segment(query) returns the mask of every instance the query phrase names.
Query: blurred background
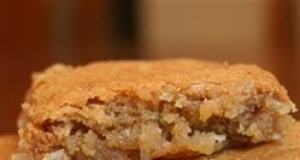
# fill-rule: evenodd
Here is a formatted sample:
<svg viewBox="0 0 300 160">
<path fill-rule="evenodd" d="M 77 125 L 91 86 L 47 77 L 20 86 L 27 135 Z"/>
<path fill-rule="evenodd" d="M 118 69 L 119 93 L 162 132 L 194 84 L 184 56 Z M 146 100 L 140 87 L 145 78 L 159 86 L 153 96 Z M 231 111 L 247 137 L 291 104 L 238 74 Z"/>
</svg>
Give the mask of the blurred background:
<svg viewBox="0 0 300 160">
<path fill-rule="evenodd" d="M 21 0 L 0 0 L 0 133 L 16 132 L 16 121 L 24 95 L 30 84 L 30 76 L 33 71 L 40 71 L 53 63 L 60 62 L 71 64 L 85 64 L 91 61 L 113 59 L 149 59 L 183 57 L 197 58 L 221 61 L 249 63 L 254 63 L 268 70 L 272 71 L 287 88 L 291 97 L 300 106 L 300 53 L 300 0 L 142 0 L 138 1 L 130 0 L 34 0 L 27 1 Z"/>
</svg>

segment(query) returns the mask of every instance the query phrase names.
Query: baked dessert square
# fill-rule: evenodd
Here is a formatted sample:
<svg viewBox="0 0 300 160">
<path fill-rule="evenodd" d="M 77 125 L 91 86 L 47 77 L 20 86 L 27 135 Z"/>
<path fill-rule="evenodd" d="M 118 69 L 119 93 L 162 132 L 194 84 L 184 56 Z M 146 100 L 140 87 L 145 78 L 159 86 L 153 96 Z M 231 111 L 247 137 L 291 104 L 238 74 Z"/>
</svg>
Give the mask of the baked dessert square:
<svg viewBox="0 0 300 160">
<path fill-rule="evenodd" d="M 82 66 L 75 67 L 59 64 L 53 66 L 42 72 L 33 75 L 33 83 L 22 106 L 23 111 L 19 121 L 19 149 L 21 154 L 29 159 L 38 160 L 79 160 L 83 159 L 92 160 L 138 160 L 181 158 L 187 159 L 203 155 L 210 155 L 225 148 L 232 148 L 240 146 L 254 145 L 258 143 L 280 140 L 285 134 L 288 127 L 294 123 L 293 118 L 288 113 L 297 111 L 295 106 L 288 97 L 287 92 L 271 73 L 263 70 L 256 66 L 239 64 L 231 65 L 197 60 L 181 59 L 174 60 L 134 61 L 116 61 L 98 62 Z"/>
</svg>

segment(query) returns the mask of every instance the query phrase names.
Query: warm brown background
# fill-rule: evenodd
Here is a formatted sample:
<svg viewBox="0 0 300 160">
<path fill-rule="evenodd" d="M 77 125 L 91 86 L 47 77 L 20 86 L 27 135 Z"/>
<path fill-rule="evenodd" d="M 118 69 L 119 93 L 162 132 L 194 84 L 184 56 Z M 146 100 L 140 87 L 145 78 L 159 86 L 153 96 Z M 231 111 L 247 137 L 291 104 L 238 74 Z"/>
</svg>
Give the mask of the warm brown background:
<svg viewBox="0 0 300 160">
<path fill-rule="evenodd" d="M 293 0 L 229 0 L 217 1 L 203 0 L 199 1 L 189 0 L 185 1 L 177 0 L 173 1 L 145 0 L 135 4 L 133 0 L 126 2 L 119 0 L 74 0 L 33 0 L 29 1 L 13 0 L 1 0 L 0 5 L 0 133 L 15 132 L 17 115 L 26 90 L 30 85 L 30 76 L 33 71 L 39 71 L 56 62 L 61 62 L 73 64 L 81 64 L 102 59 L 119 59 L 184 57 L 201 58 L 224 61 L 236 62 L 255 63 L 275 73 L 280 80 L 288 89 L 292 98 L 296 103 L 300 105 L 300 84 L 300 51 L 300 2 Z"/>
</svg>

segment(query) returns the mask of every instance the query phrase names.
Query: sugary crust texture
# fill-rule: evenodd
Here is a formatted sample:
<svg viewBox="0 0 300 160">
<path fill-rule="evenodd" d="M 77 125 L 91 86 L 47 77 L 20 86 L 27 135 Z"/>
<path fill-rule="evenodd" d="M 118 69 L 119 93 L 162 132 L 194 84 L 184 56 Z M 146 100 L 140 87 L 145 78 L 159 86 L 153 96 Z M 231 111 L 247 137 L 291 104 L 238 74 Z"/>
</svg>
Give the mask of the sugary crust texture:
<svg viewBox="0 0 300 160">
<path fill-rule="evenodd" d="M 29 121 L 34 124 L 39 125 L 48 119 L 54 120 L 67 114 L 71 114 L 72 107 L 83 107 L 88 102 L 94 99 L 105 102 L 112 100 L 118 95 L 135 96 L 143 100 L 149 101 L 155 104 L 158 98 L 157 96 L 160 89 L 169 84 L 175 87 L 178 92 L 189 87 L 194 84 L 198 84 L 198 88 L 204 96 L 217 94 L 226 95 L 233 97 L 243 95 L 255 96 L 262 93 L 272 95 L 279 101 L 285 103 L 292 104 L 289 99 L 286 90 L 282 87 L 271 73 L 265 71 L 254 65 L 246 65 L 240 64 L 234 65 L 222 64 L 196 60 L 180 59 L 174 60 L 138 61 L 119 61 L 97 62 L 85 66 L 73 67 L 60 64 L 55 65 L 49 68 L 45 72 L 33 74 L 33 84 L 27 95 L 25 103 L 23 103 L 23 116 L 21 116 L 19 126 L 22 126 Z M 63 108 L 63 106 L 71 106 L 71 108 Z M 92 119 L 98 119 L 95 117 L 88 117 Z M 92 116 L 98 115 L 88 115 Z"/>
</svg>

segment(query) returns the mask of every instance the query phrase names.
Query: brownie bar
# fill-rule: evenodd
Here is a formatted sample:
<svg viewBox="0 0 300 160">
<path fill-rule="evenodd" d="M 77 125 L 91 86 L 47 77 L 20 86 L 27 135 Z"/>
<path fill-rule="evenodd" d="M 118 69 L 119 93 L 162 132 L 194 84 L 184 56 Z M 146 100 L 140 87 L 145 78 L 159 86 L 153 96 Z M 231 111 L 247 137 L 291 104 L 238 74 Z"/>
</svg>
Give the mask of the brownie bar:
<svg viewBox="0 0 300 160">
<path fill-rule="evenodd" d="M 19 121 L 20 151 L 35 160 L 79 160 L 83 159 L 92 160 L 108 160 L 113 159 L 120 160 L 184 158 L 189 158 L 201 155 L 209 155 L 222 149 L 239 146 L 252 145 L 257 143 L 283 139 L 286 129 L 295 121 L 288 113 L 296 111 L 295 106 L 290 100 L 285 89 L 278 82 L 272 74 L 253 65 L 231 65 L 195 60 L 179 59 L 177 60 L 136 61 L 115 61 L 94 63 L 84 66 L 73 67 L 59 64 L 51 67 L 42 73 L 34 74 L 33 83 L 22 106 L 23 112 Z"/>
</svg>

